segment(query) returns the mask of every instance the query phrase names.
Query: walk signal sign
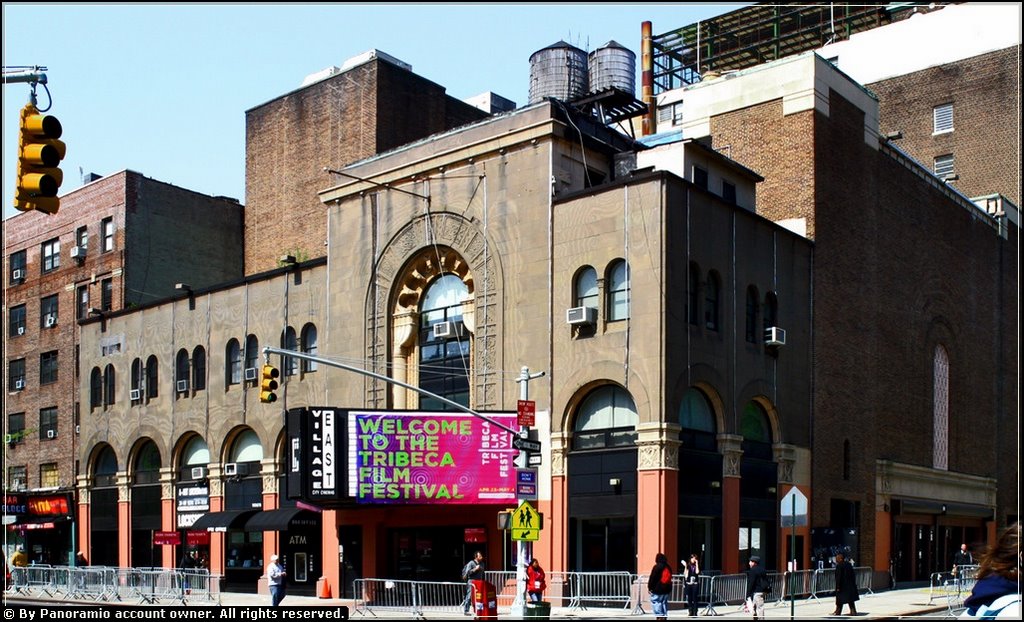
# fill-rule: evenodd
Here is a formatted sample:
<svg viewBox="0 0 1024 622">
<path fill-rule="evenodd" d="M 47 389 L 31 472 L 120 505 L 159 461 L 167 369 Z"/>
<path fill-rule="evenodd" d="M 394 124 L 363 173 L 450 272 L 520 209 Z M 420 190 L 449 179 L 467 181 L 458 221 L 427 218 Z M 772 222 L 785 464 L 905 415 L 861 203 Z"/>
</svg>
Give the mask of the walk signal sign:
<svg viewBox="0 0 1024 622">
<path fill-rule="evenodd" d="M 62 125 L 55 116 L 41 114 L 33 104 L 28 104 L 21 110 L 18 160 L 14 206 L 21 211 L 39 210 L 49 214 L 55 214 L 59 207 L 58 191 L 63 179 L 63 172 L 57 167 L 66 154 L 66 145 L 59 139 L 62 134 Z"/>
<path fill-rule="evenodd" d="M 262 366 L 262 375 L 260 387 L 260 401 L 263 403 L 273 403 L 277 401 L 277 396 L 275 392 L 278 388 L 278 383 L 276 379 L 279 377 L 279 370 L 271 365 L 267 364 Z"/>
</svg>

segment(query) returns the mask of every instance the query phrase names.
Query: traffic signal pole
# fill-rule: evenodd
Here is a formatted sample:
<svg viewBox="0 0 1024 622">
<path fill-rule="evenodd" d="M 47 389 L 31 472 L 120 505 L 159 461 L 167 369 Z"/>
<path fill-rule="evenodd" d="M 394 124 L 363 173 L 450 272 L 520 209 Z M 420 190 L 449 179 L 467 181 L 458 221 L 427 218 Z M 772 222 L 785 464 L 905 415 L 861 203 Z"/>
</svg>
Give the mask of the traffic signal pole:
<svg viewBox="0 0 1024 622">
<path fill-rule="evenodd" d="M 532 541 L 517 540 L 517 554 L 516 575 L 517 587 L 516 596 L 511 609 L 511 616 L 516 617 L 523 617 L 525 612 L 527 577 L 526 569 L 532 559 Z M 516 380 L 520 385 L 520 401 L 529 401 L 529 381 L 543 376 L 545 372 L 539 372 L 531 375 L 527 366 L 521 368 L 520 375 Z M 519 437 L 527 438 L 529 434 L 529 426 L 520 425 Z M 525 469 L 528 465 L 526 451 L 521 451 L 522 465 L 517 465 Z M 527 497 L 517 494 L 517 506 L 521 506 L 523 502 L 528 501 Z"/>
</svg>

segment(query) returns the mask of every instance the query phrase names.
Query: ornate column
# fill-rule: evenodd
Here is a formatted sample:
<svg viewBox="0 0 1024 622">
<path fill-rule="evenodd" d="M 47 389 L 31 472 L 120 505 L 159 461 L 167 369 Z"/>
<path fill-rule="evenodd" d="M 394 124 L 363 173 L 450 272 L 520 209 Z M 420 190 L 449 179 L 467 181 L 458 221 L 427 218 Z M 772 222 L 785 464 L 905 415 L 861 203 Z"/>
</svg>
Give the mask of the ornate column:
<svg viewBox="0 0 1024 622">
<path fill-rule="evenodd" d="M 638 467 L 637 480 L 637 556 L 638 572 L 643 572 L 646 567 L 654 562 L 657 553 L 665 553 L 671 560 L 676 558 L 678 543 L 677 525 L 678 521 L 679 449 L 681 442 L 679 438 L 680 428 L 677 424 L 660 422 L 642 423 L 637 426 Z"/>
<path fill-rule="evenodd" d="M 410 311 L 400 314 L 396 314 L 393 319 L 392 366 L 393 377 L 408 384 L 418 384 L 410 381 L 408 364 L 410 353 L 415 346 L 418 324 L 418 313 Z M 390 385 L 393 396 L 393 404 L 395 409 L 408 409 L 411 391 L 397 385 Z"/>
<path fill-rule="evenodd" d="M 168 531 L 175 531 L 177 527 L 176 519 L 175 496 L 174 484 L 176 471 L 170 467 L 162 467 L 159 471 L 159 478 L 161 489 L 161 530 Z M 174 568 L 181 555 L 177 555 L 174 545 L 163 545 L 161 554 L 165 568 Z M 181 543 L 184 551 L 185 542 Z"/>
<path fill-rule="evenodd" d="M 568 571 L 568 536 L 569 504 L 567 482 L 567 463 L 571 436 L 564 432 L 551 434 L 550 451 L 551 495 L 549 512 L 550 518 L 545 521 L 545 530 L 541 532 L 541 538 L 549 537 L 550 557 L 549 564 L 551 571 Z"/>
<path fill-rule="evenodd" d="M 722 569 L 724 574 L 735 574 L 746 569 L 741 567 L 738 554 L 739 548 L 740 500 L 740 485 L 743 436 L 720 433 L 717 437 L 719 451 L 723 456 L 722 491 Z"/>
<path fill-rule="evenodd" d="M 117 471 L 116 476 L 116 484 L 118 492 L 118 518 L 119 546 L 118 563 L 120 567 L 131 567 L 131 552 L 132 538 L 130 504 L 130 479 L 127 471 Z"/>
<path fill-rule="evenodd" d="M 91 515 L 90 511 L 91 505 L 90 487 L 89 485 L 90 479 L 88 475 L 77 475 L 76 482 L 78 503 L 76 523 L 78 544 L 78 549 L 87 552 L 91 551 Z"/>
<path fill-rule="evenodd" d="M 220 461 L 209 463 L 208 474 L 209 498 L 209 512 L 215 512 L 223 511 L 224 503 L 223 465 Z M 209 546 L 210 552 L 209 567 L 211 572 L 223 575 L 225 567 L 225 549 L 224 544 L 225 532 L 210 532 L 210 542 Z"/>
</svg>

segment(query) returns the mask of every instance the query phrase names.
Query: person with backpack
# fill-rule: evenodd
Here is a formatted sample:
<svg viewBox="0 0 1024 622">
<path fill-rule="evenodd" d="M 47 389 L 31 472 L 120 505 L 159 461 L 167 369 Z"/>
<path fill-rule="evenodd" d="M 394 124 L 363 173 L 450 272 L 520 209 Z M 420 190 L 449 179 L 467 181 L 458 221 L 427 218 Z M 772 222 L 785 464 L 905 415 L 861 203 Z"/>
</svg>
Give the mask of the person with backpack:
<svg viewBox="0 0 1024 622">
<path fill-rule="evenodd" d="M 765 615 L 765 594 L 769 591 L 770 587 L 766 571 L 760 564 L 760 557 L 755 555 L 750 557 L 749 562 L 749 570 L 747 571 L 746 610 L 753 611 L 753 620 L 764 619 Z"/>
<path fill-rule="evenodd" d="M 659 552 L 656 556 L 655 564 L 650 573 L 648 584 L 652 609 L 656 620 L 667 620 L 667 604 L 672 591 L 672 569 L 668 563 L 666 555 Z"/>
<path fill-rule="evenodd" d="M 465 598 L 462 604 L 465 615 L 471 615 L 471 608 L 473 589 L 472 581 L 477 580 L 483 580 L 485 576 L 484 557 L 480 551 L 476 551 L 473 558 L 464 567 L 461 574 L 462 580 L 467 582 L 467 590 Z"/>
</svg>

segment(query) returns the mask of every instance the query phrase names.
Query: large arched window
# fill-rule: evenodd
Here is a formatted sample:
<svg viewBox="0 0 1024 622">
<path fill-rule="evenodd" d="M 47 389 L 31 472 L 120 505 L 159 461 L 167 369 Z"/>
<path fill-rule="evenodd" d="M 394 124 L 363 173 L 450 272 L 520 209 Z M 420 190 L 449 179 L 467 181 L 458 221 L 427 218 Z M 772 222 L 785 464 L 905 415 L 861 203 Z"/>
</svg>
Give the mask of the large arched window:
<svg viewBox="0 0 1024 622">
<path fill-rule="evenodd" d="M 713 409 L 709 401 L 703 392 L 698 389 L 690 387 L 684 396 L 679 410 L 680 438 L 684 448 L 716 452 L 716 441 L 717 425 Z"/>
<path fill-rule="evenodd" d="M 940 345 L 935 347 L 933 369 L 933 467 L 942 470 L 948 470 L 949 390 L 949 360 L 948 355 L 944 347 Z"/>
<path fill-rule="evenodd" d="M 199 473 L 193 473 L 192 467 L 208 467 L 210 460 L 210 452 L 207 444 L 202 437 L 197 436 L 193 436 L 186 445 L 181 457 L 181 467 L 178 478 L 180 481 L 199 480 L 204 479 L 206 471 L 202 471 L 203 477 L 193 477 L 193 475 L 199 475 Z"/>
<path fill-rule="evenodd" d="M 752 285 L 747 288 L 746 301 L 746 341 L 750 343 L 758 343 L 758 326 L 757 319 L 759 311 L 759 295 L 756 287 Z"/>
<path fill-rule="evenodd" d="M 90 408 L 93 409 L 103 406 L 103 380 L 102 373 L 99 367 L 94 367 L 90 374 Z"/>
<path fill-rule="evenodd" d="M 599 300 L 597 278 L 597 274 L 595 269 L 589 266 L 584 266 L 577 274 L 574 283 L 574 307 L 587 307 L 597 309 L 599 306 Z"/>
<path fill-rule="evenodd" d="M 103 377 L 104 389 L 104 406 L 112 405 L 115 403 L 116 383 L 116 375 L 114 366 L 112 364 L 108 364 L 105 369 Z"/>
<path fill-rule="evenodd" d="M 205 390 L 206 384 L 206 354 L 204 346 L 196 346 L 192 354 L 192 365 L 193 387 L 195 391 Z"/>
<path fill-rule="evenodd" d="M 318 339 L 316 325 L 309 323 L 303 327 L 301 337 L 302 352 L 316 357 L 318 349 Z M 318 364 L 314 361 L 302 360 L 302 369 L 303 373 L 315 372 Z"/>
<path fill-rule="evenodd" d="M 717 331 L 719 326 L 719 306 L 720 284 L 717 274 L 713 272 L 709 272 L 705 289 L 705 326 L 707 329 Z"/>
<path fill-rule="evenodd" d="M 771 425 L 767 414 L 762 406 L 754 401 L 750 401 L 745 406 L 741 416 L 740 431 L 743 438 L 744 457 L 750 456 L 756 458 L 772 460 L 771 446 L 772 440 Z"/>
<path fill-rule="evenodd" d="M 147 545 L 152 541 L 154 531 L 160 530 L 162 511 L 160 476 L 161 462 L 160 452 L 155 443 L 149 440 L 140 448 L 135 458 L 130 488 L 131 506 L 130 510 L 132 541 L 130 560 L 134 567 L 158 567 L 163 561 L 162 548 Z"/>
<path fill-rule="evenodd" d="M 613 447 L 633 447 L 635 443 L 638 418 L 634 401 L 627 391 L 615 385 L 606 385 L 596 389 L 587 395 L 580 405 L 578 414 L 575 420 L 573 444 L 573 449 L 595 449 Z"/>
<path fill-rule="evenodd" d="M 150 355 L 147 360 L 146 369 L 146 395 L 147 401 L 156 398 L 158 395 L 159 380 L 158 365 L 158 358 L 154 355 Z"/>
<path fill-rule="evenodd" d="M 190 368 L 189 355 L 188 351 L 184 349 L 180 349 L 176 355 L 175 368 L 175 394 L 178 396 L 184 396 L 188 394 L 189 390 Z"/>
<path fill-rule="evenodd" d="M 253 375 L 257 373 L 256 371 L 259 366 L 259 342 L 257 337 L 254 334 L 250 334 L 246 337 L 244 355 L 244 367 L 247 369 L 253 369 Z"/>
<path fill-rule="evenodd" d="M 297 338 L 295 329 L 289 325 L 282 333 L 281 342 L 281 348 L 286 350 L 297 351 Z M 290 356 L 285 356 L 282 361 L 283 369 L 283 375 L 288 376 L 295 375 L 298 370 L 297 359 Z"/>
<path fill-rule="evenodd" d="M 470 337 L 462 324 L 464 301 L 469 297 L 468 286 L 457 274 L 445 274 L 434 280 L 427 288 L 420 307 L 419 366 L 419 387 L 465 406 L 469 406 Z M 428 396 L 421 396 L 420 407 L 425 410 L 449 410 L 453 407 Z M 435 329 L 435 325 L 447 324 L 443 330 Z"/>
<path fill-rule="evenodd" d="M 242 382 L 242 361 L 239 343 L 237 339 L 233 338 L 228 341 L 225 351 L 226 368 L 225 372 L 226 384 L 229 386 L 238 384 Z"/>
<path fill-rule="evenodd" d="M 608 311 L 607 316 L 609 321 L 624 320 L 630 318 L 630 278 L 628 264 L 623 260 L 617 260 L 610 265 L 608 276 L 607 300 L 608 304 Z"/>
<path fill-rule="evenodd" d="M 689 268 L 687 298 L 687 321 L 691 324 L 695 326 L 699 324 L 699 310 L 700 268 L 695 262 L 691 262 Z"/>
</svg>

